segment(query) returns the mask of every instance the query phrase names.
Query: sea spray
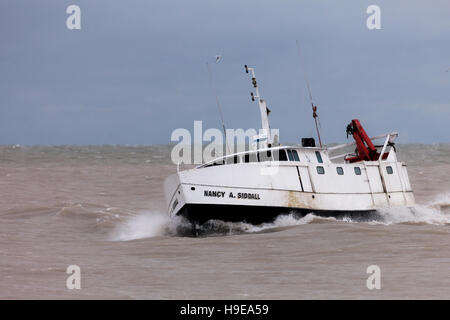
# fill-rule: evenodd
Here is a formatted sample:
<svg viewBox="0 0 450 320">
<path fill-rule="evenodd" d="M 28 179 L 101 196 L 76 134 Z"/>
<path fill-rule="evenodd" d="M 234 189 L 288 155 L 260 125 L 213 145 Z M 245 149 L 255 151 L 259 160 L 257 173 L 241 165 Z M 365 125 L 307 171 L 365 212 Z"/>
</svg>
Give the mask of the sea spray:
<svg viewBox="0 0 450 320">
<path fill-rule="evenodd" d="M 312 213 L 301 216 L 293 212 L 278 216 L 274 221 L 257 225 L 244 222 L 230 222 L 218 220 L 210 220 L 201 225 L 194 224 L 179 216 L 171 218 L 167 215 L 159 212 L 142 212 L 120 223 L 111 234 L 110 240 L 117 241 L 127 241 L 139 239 L 166 236 L 222 236 L 246 233 L 260 233 L 281 231 L 291 227 L 315 223 L 367 223 L 372 225 L 413 224 L 450 225 L 449 200 L 449 194 L 438 195 L 434 200 L 425 205 L 417 205 L 411 208 L 403 207 L 381 209 L 366 215 L 361 214 L 356 216 L 344 213 L 338 217 L 329 217 L 319 216 Z"/>
<path fill-rule="evenodd" d="M 166 234 L 166 228 L 168 224 L 169 220 L 168 216 L 160 213 L 143 212 L 129 218 L 125 221 L 120 223 L 115 230 L 111 233 L 110 239 L 114 241 L 126 241 L 144 238 L 148 238 L 162 236 Z"/>
<path fill-rule="evenodd" d="M 448 193 L 439 195 L 432 201 L 424 205 L 420 205 L 418 204 L 411 208 L 404 207 L 381 209 L 378 211 L 382 218 L 381 223 L 388 224 L 396 224 L 400 223 L 419 224 L 446 225 L 450 224 L 450 211 L 448 213 L 449 195 Z"/>
</svg>

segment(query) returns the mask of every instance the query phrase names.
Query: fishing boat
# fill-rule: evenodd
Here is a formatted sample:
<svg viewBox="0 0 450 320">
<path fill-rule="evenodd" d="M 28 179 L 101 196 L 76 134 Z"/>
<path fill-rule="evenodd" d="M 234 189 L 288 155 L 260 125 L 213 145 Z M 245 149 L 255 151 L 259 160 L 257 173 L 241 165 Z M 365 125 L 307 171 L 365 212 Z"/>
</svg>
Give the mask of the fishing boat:
<svg viewBox="0 0 450 320">
<path fill-rule="evenodd" d="M 401 207 L 412 207 L 415 201 L 408 174 L 406 163 L 397 160 L 395 143 L 398 133 L 392 132 L 373 137 L 369 137 L 358 119 L 353 119 L 346 127 L 347 136 L 352 136 L 354 141 L 346 144 L 331 146 L 323 146 L 317 124 L 317 108 L 312 102 L 313 114 L 316 125 L 319 143 L 317 147 L 314 138 L 303 138 L 300 145 L 279 145 L 277 136 L 271 134 L 267 104 L 260 96 L 254 68 L 245 66 L 245 71 L 251 74 L 256 94 L 251 94 L 252 100 L 257 102 L 261 113 L 262 133 L 255 136 L 251 148 L 245 151 L 228 154 L 204 163 L 192 169 L 179 171 L 167 178 L 164 185 L 167 204 L 167 212 L 171 217 L 180 215 L 197 224 L 201 224 L 212 219 L 227 221 L 245 221 L 251 223 L 271 222 L 281 214 L 296 214 L 303 215 L 309 213 L 330 216 L 350 214 L 368 214 L 382 208 Z M 336 151 L 356 146 L 355 152 L 334 155 Z M 382 144 L 374 145 L 375 140 L 381 140 Z"/>
</svg>

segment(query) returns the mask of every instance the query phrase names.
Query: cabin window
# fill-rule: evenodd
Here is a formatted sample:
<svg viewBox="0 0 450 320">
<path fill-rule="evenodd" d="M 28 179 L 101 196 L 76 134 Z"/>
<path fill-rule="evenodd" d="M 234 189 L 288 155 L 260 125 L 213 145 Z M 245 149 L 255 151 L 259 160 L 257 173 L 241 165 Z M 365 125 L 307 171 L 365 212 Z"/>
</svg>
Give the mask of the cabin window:
<svg viewBox="0 0 450 320">
<path fill-rule="evenodd" d="M 315 151 L 315 152 L 317 159 L 318 163 L 323 163 L 323 160 L 321 155 L 319 151 Z"/>
<path fill-rule="evenodd" d="M 288 161 L 287 155 L 285 150 L 274 150 L 273 155 L 274 161 Z"/>
<path fill-rule="evenodd" d="M 295 161 L 293 159 L 292 150 L 286 150 L 286 151 L 288 155 L 289 161 Z"/>
<path fill-rule="evenodd" d="M 300 161 L 298 154 L 296 150 L 292 150 L 292 154 L 294 158 L 295 161 Z"/>
<path fill-rule="evenodd" d="M 232 156 L 234 157 L 230 157 L 226 159 L 226 164 L 235 164 L 240 162 L 240 160 L 239 156 Z"/>
<path fill-rule="evenodd" d="M 244 162 L 246 163 L 253 162 L 258 162 L 257 158 L 257 154 L 255 153 L 251 153 L 249 154 L 245 154 L 244 158 Z"/>
<path fill-rule="evenodd" d="M 294 150 L 288 150 L 290 149 L 286 150 L 288 154 L 288 157 L 290 161 L 299 161 L 299 158 L 297 152 Z"/>
<path fill-rule="evenodd" d="M 354 167 L 354 171 L 356 175 L 361 175 L 361 171 L 360 167 Z"/>
<path fill-rule="evenodd" d="M 258 153 L 258 158 L 260 162 L 271 161 L 271 156 L 272 158 L 271 151 L 269 150 L 261 152 Z"/>
<path fill-rule="evenodd" d="M 391 166 L 387 166 L 386 169 L 387 173 L 389 174 L 393 174 L 393 168 Z"/>
<path fill-rule="evenodd" d="M 343 175 L 344 173 L 344 171 L 342 167 L 336 167 L 337 174 L 339 175 Z"/>
<path fill-rule="evenodd" d="M 317 168 L 317 173 L 323 175 L 321 174 L 325 174 L 325 172 L 324 167 L 320 166 L 317 166 L 316 170 Z"/>
</svg>

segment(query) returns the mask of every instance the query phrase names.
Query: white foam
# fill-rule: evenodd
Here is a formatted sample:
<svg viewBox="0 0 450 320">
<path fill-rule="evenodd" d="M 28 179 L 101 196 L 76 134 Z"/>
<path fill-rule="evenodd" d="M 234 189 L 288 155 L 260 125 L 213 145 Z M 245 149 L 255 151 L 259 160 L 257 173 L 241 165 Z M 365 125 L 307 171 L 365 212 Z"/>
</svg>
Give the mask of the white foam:
<svg viewBox="0 0 450 320">
<path fill-rule="evenodd" d="M 145 212 L 144 212 L 132 217 L 125 221 L 119 224 L 117 228 L 113 232 L 110 238 L 114 241 L 126 241 L 138 239 L 156 237 L 165 235 L 168 224 L 170 219 L 167 215 L 159 213 Z"/>
<path fill-rule="evenodd" d="M 387 225 L 403 223 L 409 223 L 442 225 L 450 223 L 450 217 L 433 208 L 426 206 L 417 205 L 412 208 L 399 208 L 381 209 L 377 211 L 381 215 L 382 219 L 381 221 L 376 221 L 370 222 L 374 224 L 378 223 Z"/>
<path fill-rule="evenodd" d="M 243 222 L 227 222 L 219 220 L 210 220 L 207 224 L 200 227 L 201 231 L 211 234 L 225 234 L 248 233 L 252 233 L 263 232 L 267 230 L 273 229 L 284 228 L 295 226 L 308 224 L 318 219 L 331 219 L 336 220 L 333 218 L 324 218 L 318 217 L 313 214 L 308 214 L 303 217 L 299 217 L 295 214 L 279 215 L 273 222 L 269 223 L 263 223 L 258 225 L 254 225 L 249 223 Z"/>
<path fill-rule="evenodd" d="M 420 223 L 438 225 L 443 225 L 450 224 L 450 214 L 445 209 L 450 205 L 450 193 L 438 195 L 432 202 L 425 205 L 417 205 L 412 208 L 394 208 L 378 210 L 383 219 L 382 223 L 386 224 L 405 223 Z"/>
<path fill-rule="evenodd" d="M 294 214 L 282 215 L 277 217 L 274 222 L 270 223 L 266 223 L 259 225 L 254 226 L 250 224 L 249 232 L 260 232 L 268 229 L 277 228 L 281 228 L 295 226 L 308 224 L 315 221 L 313 220 L 319 218 L 313 214 L 309 213 L 303 217 L 299 217 Z"/>
<path fill-rule="evenodd" d="M 301 218 L 294 214 L 280 215 L 274 222 L 255 225 L 243 222 L 227 222 L 216 220 L 212 220 L 205 224 L 199 227 L 202 232 L 210 235 L 219 234 L 253 233 L 262 232 L 272 229 L 284 228 L 308 224 L 316 222 L 335 222 L 380 224 L 387 225 L 405 223 L 410 223 L 440 225 L 446 225 L 450 224 L 450 212 L 445 210 L 449 208 L 450 202 L 450 194 L 446 193 L 438 196 L 436 199 L 425 205 L 417 205 L 412 208 L 401 207 L 397 208 L 381 209 L 377 211 L 377 216 L 373 217 L 369 217 L 363 221 L 346 216 L 338 218 L 330 217 L 326 218 L 317 216 L 310 213 Z M 185 228 L 189 231 L 192 226 L 182 217 L 169 218 L 166 214 L 155 212 L 142 212 L 134 216 L 119 224 L 110 237 L 114 241 L 125 241 L 169 235 L 181 235 L 178 230 Z"/>
</svg>

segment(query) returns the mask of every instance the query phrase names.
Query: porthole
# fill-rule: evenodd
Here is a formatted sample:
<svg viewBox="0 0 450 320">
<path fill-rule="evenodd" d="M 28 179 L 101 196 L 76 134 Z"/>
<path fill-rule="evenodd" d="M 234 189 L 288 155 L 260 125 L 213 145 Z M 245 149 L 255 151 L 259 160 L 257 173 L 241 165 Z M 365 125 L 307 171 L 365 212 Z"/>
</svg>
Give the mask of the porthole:
<svg viewBox="0 0 450 320">
<path fill-rule="evenodd" d="M 344 173 L 344 171 L 342 167 L 336 167 L 337 174 L 339 175 L 343 175 Z"/>
<path fill-rule="evenodd" d="M 354 171 L 356 175 L 361 175 L 361 171 L 360 167 L 354 167 Z"/>
<path fill-rule="evenodd" d="M 324 167 L 320 166 L 317 166 L 316 169 L 317 169 L 317 173 L 321 175 L 325 174 L 325 172 Z"/>
<path fill-rule="evenodd" d="M 391 166 L 387 166 L 386 169 L 387 173 L 389 174 L 393 174 L 393 168 Z"/>
</svg>

